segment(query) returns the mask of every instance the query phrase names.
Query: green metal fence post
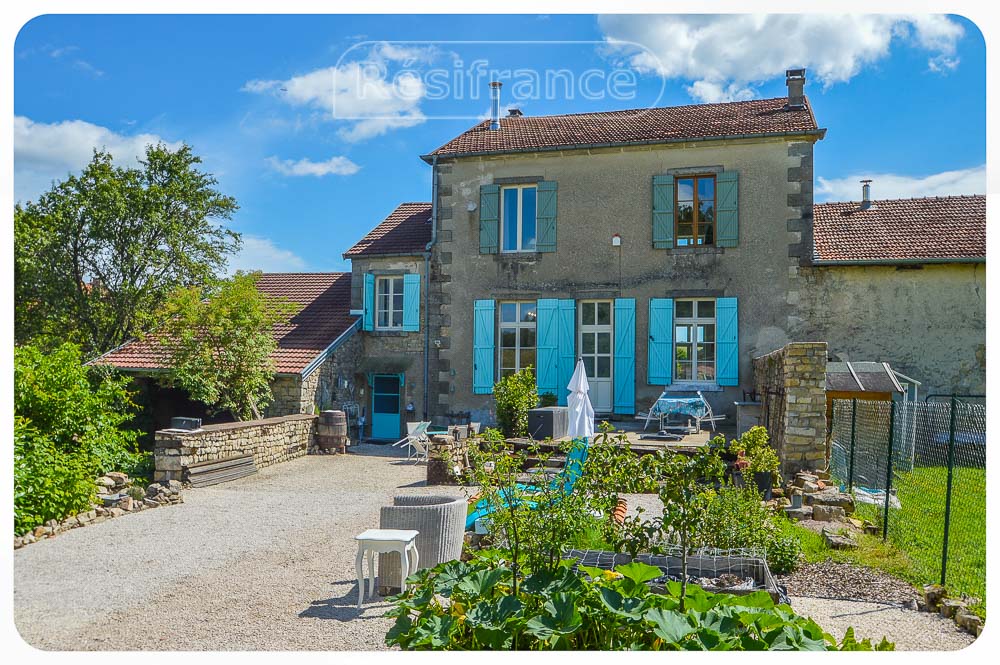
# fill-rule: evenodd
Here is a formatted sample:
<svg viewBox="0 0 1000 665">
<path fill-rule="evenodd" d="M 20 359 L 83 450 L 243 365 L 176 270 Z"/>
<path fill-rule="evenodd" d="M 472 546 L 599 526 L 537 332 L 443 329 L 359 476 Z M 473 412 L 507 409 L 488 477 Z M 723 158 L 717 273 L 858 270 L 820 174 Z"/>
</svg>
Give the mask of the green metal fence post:
<svg viewBox="0 0 1000 665">
<path fill-rule="evenodd" d="M 953 480 L 955 437 L 956 408 L 957 402 L 956 397 L 952 395 L 951 402 L 948 453 L 947 464 L 947 475 L 946 496 L 941 571 L 941 585 L 945 585 L 946 581 L 951 509 L 951 502 L 953 486 Z"/>
<path fill-rule="evenodd" d="M 894 435 L 895 411 L 896 402 L 891 400 L 890 405 L 889 432 L 886 481 L 885 486 L 885 499 L 883 519 L 883 540 L 887 540 L 891 484 L 892 478 L 892 466 Z"/>
<path fill-rule="evenodd" d="M 852 398 L 851 438 L 850 439 L 849 472 L 848 476 L 849 493 L 853 493 L 853 482 L 854 474 L 855 452 L 856 428 L 856 414 L 857 398 Z"/>
</svg>

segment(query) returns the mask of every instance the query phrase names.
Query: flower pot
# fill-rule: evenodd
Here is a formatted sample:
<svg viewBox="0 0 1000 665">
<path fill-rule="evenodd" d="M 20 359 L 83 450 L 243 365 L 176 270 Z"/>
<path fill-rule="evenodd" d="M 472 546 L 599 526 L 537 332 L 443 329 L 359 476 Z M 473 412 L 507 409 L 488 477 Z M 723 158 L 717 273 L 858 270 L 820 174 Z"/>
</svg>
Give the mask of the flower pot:
<svg viewBox="0 0 1000 665">
<path fill-rule="evenodd" d="M 770 500 L 772 497 L 772 472 L 766 471 L 762 471 L 760 472 L 753 472 L 753 478 L 755 483 L 764 500 Z"/>
</svg>

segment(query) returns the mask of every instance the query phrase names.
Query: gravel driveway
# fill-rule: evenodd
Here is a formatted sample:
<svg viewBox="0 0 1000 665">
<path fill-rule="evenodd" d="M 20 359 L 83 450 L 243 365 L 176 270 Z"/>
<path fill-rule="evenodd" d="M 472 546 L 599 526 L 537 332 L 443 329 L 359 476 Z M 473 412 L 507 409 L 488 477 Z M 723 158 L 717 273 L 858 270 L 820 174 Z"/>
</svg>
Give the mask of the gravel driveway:
<svg viewBox="0 0 1000 665">
<path fill-rule="evenodd" d="M 378 524 L 378 509 L 398 493 L 461 494 L 460 488 L 425 487 L 425 467 L 400 459 L 396 448 L 360 444 L 347 455 L 305 457 L 261 470 L 254 476 L 206 488 L 185 490 L 185 503 L 120 517 L 92 527 L 79 528 L 14 552 L 14 620 L 20 633 L 33 647 L 63 650 L 368 650 L 385 648 L 383 637 L 392 621 L 382 617 L 389 605 L 376 595 L 358 611 L 354 535 Z"/>
</svg>

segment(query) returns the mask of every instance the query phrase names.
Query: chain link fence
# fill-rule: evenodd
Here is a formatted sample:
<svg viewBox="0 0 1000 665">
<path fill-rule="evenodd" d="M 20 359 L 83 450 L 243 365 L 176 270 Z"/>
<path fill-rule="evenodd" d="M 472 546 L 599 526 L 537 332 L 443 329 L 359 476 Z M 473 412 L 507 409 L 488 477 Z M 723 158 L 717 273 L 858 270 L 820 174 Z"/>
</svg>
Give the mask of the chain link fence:
<svg viewBox="0 0 1000 665">
<path fill-rule="evenodd" d="M 884 539 L 889 540 L 907 555 L 917 576 L 927 583 L 940 582 L 954 591 L 985 601 L 985 548 L 986 544 L 985 467 L 986 411 L 982 398 L 956 396 L 919 402 L 834 400 L 830 448 L 830 476 L 855 497 L 858 515 L 877 524 Z"/>
</svg>

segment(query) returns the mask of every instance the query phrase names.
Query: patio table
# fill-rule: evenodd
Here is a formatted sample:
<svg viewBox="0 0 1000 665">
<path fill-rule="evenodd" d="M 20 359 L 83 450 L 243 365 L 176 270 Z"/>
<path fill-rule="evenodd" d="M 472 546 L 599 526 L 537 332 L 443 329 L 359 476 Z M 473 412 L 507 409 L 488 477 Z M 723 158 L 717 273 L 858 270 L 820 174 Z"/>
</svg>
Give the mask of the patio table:
<svg viewBox="0 0 1000 665">
<path fill-rule="evenodd" d="M 664 430 L 663 421 L 667 416 L 674 415 L 688 416 L 696 420 L 695 431 L 700 431 L 702 419 L 710 414 L 708 408 L 702 396 L 671 396 L 661 395 L 656 401 L 650 410 L 647 419 L 647 426 L 650 419 L 657 418 L 659 422 L 659 429 Z M 680 426 L 687 430 L 692 428 L 685 426 Z"/>
</svg>

